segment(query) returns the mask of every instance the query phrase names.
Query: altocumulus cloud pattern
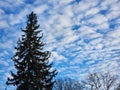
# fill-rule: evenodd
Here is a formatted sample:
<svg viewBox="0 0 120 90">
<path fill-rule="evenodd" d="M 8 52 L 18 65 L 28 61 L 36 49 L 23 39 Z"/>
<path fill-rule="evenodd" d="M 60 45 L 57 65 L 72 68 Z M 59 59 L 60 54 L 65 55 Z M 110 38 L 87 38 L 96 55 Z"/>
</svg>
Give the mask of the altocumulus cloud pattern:
<svg viewBox="0 0 120 90">
<path fill-rule="evenodd" d="M 14 68 L 12 60 L 11 62 L 11 57 L 13 56 L 15 52 L 14 48 L 16 45 L 17 39 L 22 35 L 21 28 L 24 28 L 26 21 L 26 15 L 27 15 L 32 11 L 33 11 L 38 15 L 40 26 L 44 33 L 44 40 L 42 41 L 46 42 L 45 50 L 51 51 L 52 53 L 51 58 L 50 60 L 54 62 L 54 67 L 57 68 L 58 72 L 59 72 L 58 77 L 73 77 L 79 79 L 84 78 L 85 75 L 89 72 L 97 71 L 98 72 L 106 72 L 111 71 L 113 75 L 114 74 L 120 74 L 120 18 L 120 1 L 118 0 L 0 0 L 0 86 L 1 88 L 5 88 L 5 82 L 8 76 L 10 76 L 10 71 L 15 69 Z"/>
</svg>

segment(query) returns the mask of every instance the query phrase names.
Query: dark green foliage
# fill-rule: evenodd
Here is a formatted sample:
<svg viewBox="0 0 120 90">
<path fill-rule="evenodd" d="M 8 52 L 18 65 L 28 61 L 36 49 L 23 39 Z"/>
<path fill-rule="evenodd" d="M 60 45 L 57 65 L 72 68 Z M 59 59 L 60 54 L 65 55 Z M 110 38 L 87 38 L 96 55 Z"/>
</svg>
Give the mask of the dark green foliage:
<svg viewBox="0 0 120 90">
<path fill-rule="evenodd" d="M 7 85 L 13 85 L 17 86 L 17 90 L 48 90 L 52 90 L 53 84 L 54 84 L 53 77 L 57 74 L 56 71 L 57 70 L 51 70 L 52 64 L 53 63 L 49 63 L 50 52 L 46 51 L 43 51 L 43 48 L 44 44 L 41 40 L 43 35 L 39 36 L 41 31 L 39 29 L 38 31 L 39 25 L 37 23 L 37 16 L 32 11 L 32 13 L 28 15 L 27 25 L 25 30 L 22 30 L 24 33 L 20 39 L 19 39 L 17 43 L 17 47 L 14 48 L 17 50 L 16 54 L 15 54 L 12 59 L 14 62 L 15 68 L 17 69 L 17 73 L 16 74 L 12 72 L 11 73 L 12 78 L 8 78 L 7 82 Z"/>
</svg>

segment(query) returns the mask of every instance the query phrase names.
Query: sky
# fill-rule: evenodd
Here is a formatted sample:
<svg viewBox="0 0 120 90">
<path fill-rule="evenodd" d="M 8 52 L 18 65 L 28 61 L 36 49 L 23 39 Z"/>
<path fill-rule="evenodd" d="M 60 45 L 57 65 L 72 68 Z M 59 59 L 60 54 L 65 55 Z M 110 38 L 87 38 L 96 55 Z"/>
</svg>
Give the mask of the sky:
<svg viewBox="0 0 120 90">
<path fill-rule="evenodd" d="M 5 83 L 8 77 L 10 77 L 10 72 L 15 70 L 13 62 L 10 58 L 16 53 L 14 48 L 17 44 L 18 38 L 22 35 L 21 28 L 25 28 L 26 25 L 27 15 L 34 11 L 37 15 L 40 26 L 40 30 L 44 32 L 43 40 L 46 44 L 44 50 L 52 52 L 51 53 L 50 61 L 54 62 L 53 68 L 57 69 L 58 73 L 57 77 L 69 77 L 81 80 L 90 72 L 103 72 L 101 73 L 110 72 L 116 75 L 120 75 L 120 7 L 119 9 L 120 4 L 120 0 L 0 0 L 0 88 L 2 89 L 6 87 Z"/>
</svg>

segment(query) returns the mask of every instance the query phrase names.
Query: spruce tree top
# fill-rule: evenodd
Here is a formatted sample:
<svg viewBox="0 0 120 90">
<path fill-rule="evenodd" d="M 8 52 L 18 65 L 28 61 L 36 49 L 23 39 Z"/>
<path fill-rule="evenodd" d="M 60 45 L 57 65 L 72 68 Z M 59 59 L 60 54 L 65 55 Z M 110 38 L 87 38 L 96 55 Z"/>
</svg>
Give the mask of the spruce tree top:
<svg viewBox="0 0 120 90">
<path fill-rule="evenodd" d="M 12 59 L 14 61 L 14 65 L 17 71 L 17 73 L 16 74 L 12 72 L 11 73 L 12 78 L 8 78 L 7 83 L 7 85 L 13 85 L 17 86 L 17 90 L 48 90 L 52 90 L 53 85 L 54 83 L 53 79 L 56 75 L 57 73 L 55 69 L 52 69 L 52 63 L 49 62 L 50 52 L 48 51 L 43 51 L 43 46 L 45 45 L 41 40 L 41 39 L 43 36 L 44 35 L 39 36 L 41 31 L 39 29 L 38 31 L 39 25 L 37 23 L 37 17 L 35 13 L 33 12 L 31 12 L 28 16 L 27 25 L 25 29 L 26 30 L 22 30 L 24 33 L 25 34 L 19 39 L 17 43 L 17 47 L 14 48 L 17 50 L 16 54 L 15 54 Z"/>
</svg>

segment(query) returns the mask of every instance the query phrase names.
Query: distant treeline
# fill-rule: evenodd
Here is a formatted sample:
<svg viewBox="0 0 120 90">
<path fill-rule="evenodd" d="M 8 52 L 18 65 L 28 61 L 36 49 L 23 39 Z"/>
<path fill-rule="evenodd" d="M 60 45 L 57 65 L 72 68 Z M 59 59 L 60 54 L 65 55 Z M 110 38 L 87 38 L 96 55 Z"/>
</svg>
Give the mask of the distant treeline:
<svg viewBox="0 0 120 90">
<path fill-rule="evenodd" d="M 69 78 L 63 78 L 57 79 L 54 85 L 53 90 L 120 90 L 120 84 L 118 78 L 118 76 L 114 75 L 109 74 L 111 73 L 100 74 L 102 73 L 89 73 L 85 80 L 77 81 L 73 79 Z"/>
</svg>

